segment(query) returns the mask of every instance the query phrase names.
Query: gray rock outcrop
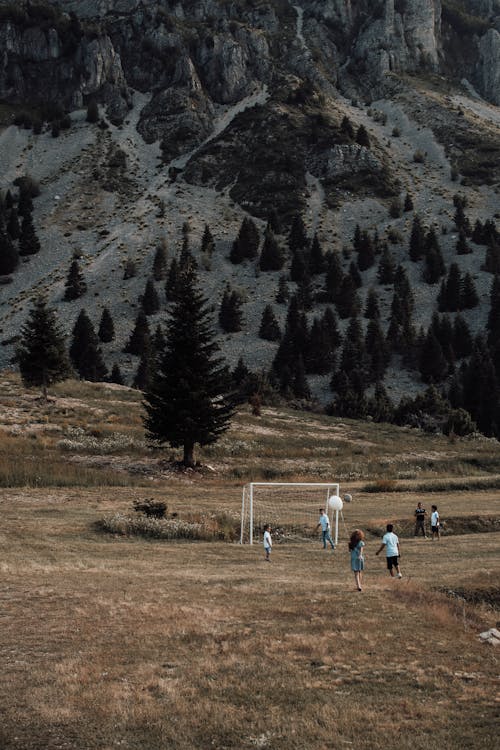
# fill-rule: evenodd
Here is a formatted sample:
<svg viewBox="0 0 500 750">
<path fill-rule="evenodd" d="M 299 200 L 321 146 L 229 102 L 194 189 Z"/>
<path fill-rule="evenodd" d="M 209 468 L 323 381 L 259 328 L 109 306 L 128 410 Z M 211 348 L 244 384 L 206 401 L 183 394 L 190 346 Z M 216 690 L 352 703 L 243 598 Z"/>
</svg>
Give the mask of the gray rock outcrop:
<svg viewBox="0 0 500 750">
<path fill-rule="evenodd" d="M 490 101 L 500 106 L 500 33 L 494 29 L 489 29 L 479 41 L 479 52 L 480 56 L 478 68 L 478 75 L 482 94 Z"/>
</svg>

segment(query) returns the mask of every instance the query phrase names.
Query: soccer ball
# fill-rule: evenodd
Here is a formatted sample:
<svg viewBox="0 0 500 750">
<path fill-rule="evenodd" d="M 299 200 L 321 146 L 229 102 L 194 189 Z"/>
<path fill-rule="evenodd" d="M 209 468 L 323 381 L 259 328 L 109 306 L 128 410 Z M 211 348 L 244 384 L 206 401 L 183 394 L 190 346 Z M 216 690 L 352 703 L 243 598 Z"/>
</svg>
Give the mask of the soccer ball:
<svg viewBox="0 0 500 750">
<path fill-rule="evenodd" d="M 340 497 L 336 495 L 332 495 L 329 499 L 328 501 L 328 505 L 331 510 L 337 511 L 342 510 L 343 506 L 343 502 L 341 498 Z"/>
<path fill-rule="evenodd" d="M 349 494 L 344 494 L 343 501 L 344 499 L 344 502 L 348 503 L 352 501 L 352 496 Z"/>
</svg>

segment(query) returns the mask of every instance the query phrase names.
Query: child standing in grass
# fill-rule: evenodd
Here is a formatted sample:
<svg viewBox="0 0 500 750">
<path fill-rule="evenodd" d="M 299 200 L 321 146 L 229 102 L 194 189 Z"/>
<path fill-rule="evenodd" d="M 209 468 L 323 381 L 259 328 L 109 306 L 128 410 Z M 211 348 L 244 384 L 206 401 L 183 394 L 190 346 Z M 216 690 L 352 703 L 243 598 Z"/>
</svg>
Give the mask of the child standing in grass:
<svg viewBox="0 0 500 750">
<path fill-rule="evenodd" d="M 362 572 L 364 569 L 364 560 L 363 549 L 365 545 L 365 536 L 362 530 L 356 529 L 351 535 L 348 545 L 351 555 L 351 568 L 354 573 L 355 580 L 358 591 L 362 591 L 361 582 L 362 584 Z"/>
<path fill-rule="evenodd" d="M 377 556 L 385 547 L 386 553 L 387 567 L 391 576 L 394 577 L 394 570 L 395 570 L 399 579 L 403 577 L 402 576 L 399 565 L 400 551 L 399 540 L 397 536 L 393 531 L 393 524 L 387 524 L 386 529 L 386 534 L 383 536 L 382 543 L 376 554 Z"/>
<path fill-rule="evenodd" d="M 271 528 L 269 524 L 264 525 L 264 532 L 263 543 L 265 551 L 265 560 L 271 562 L 270 557 L 272 549 L 272 545 Z"/>
<path fill-rule="evenodd" d="M 436 505 L 432 505 L 431 508 L 432 512 L 431 517 L 431 522 L 432 540 L 436 539 L 436 537 L 439 542 L 440 538 L 440 522 L 438 509 Z"/>
</svg>

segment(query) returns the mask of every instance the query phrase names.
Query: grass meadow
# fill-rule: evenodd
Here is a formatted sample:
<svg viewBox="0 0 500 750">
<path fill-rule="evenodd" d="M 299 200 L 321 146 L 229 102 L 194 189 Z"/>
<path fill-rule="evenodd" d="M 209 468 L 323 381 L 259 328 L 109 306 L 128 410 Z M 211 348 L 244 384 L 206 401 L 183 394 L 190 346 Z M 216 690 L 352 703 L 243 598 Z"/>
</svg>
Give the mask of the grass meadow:
<svg viewBox="0 0 500 750">
<path fill-rule="evenodd" d="M 244 407 L 220 443 L 199 453 L 204 470 L 182 474 L 173 470 L 170 451 L 151 451 L 143 442 L 139 394 L 129 390 L 69 382 L 55 388 L 47 405 L 33 392 L 23 391 L 14 375 L 2 375 L 0 382 L 0 546 L 0 652 L 0 747 L 5 750 L 220 749 L 320 750 L 355 747 L 369 750 L 482 748 L 494 745 L 500 715 L 498 649 L 479 641 L 478 633 L 498 625 L 500 554 L 499 510 L 500 454 L 497 442 L 483 439 L 452 440 L 415 431 L 270 408 L 258 419 Z M 163 500 L 179 516 L 194 509 L 238 515 L 243 483 L 256 480 L 338 481 L 354 501 L 345 507 L 339 546 L 334 553 L 323 550 L 319 541 L 274 544 L 271 564 L 264 563 L 262 544 L 154 540 L 99 531 L 98 520 L 118 512 L 130 512 L 135 499 Z M 439 542 L 412 538 L 411 517 L 417 500 L 437 504 L 450 529 Z M 403 580 L 391 580 L 377 551 L 385 522 L 394 521 L 401 536 Z M 357 593 L 350 569 L 346 533 L 357 526 L 368 530 L 364 590 Z M 482 527 L 472 519 L 489 519 Z"/>
</svg>

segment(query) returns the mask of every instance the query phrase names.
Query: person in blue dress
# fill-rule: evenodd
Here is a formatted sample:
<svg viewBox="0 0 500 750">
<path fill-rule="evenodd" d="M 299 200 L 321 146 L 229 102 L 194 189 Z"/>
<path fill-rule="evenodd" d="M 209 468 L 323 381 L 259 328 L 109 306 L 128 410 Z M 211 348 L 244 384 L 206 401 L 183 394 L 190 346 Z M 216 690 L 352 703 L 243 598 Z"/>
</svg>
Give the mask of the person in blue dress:
<svg viewBox="0 0 500 750">
<path fill-rule="evenodd" d="M 351 568 L 354 573 L 355 580 L 358 591 L 362 591 L 362 573 L 364 569 L 364 558 L 365 536 L 363 530 L 357 529 L 352 532 L 348 546 L 351 553 Z"/>
</svg>

